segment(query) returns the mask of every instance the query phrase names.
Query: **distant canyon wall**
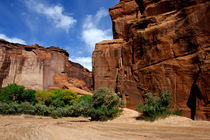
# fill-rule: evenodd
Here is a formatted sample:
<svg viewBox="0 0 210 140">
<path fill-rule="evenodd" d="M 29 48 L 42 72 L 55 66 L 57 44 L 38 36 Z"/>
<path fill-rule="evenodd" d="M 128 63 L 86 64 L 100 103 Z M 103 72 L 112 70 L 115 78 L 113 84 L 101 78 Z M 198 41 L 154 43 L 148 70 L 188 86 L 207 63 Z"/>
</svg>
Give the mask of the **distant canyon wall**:
<svg viewBox="0 0 210 140">
<path fill-rule="evenodd" d="M 56 47 L 45 48 L 38 45 L 27 46 L 25 45 L 10 43 L 4 40 L 0 40 L 0 87 L 4 87 L 11 83 L 16 83 L 32 89 L 41 90 L 54 89 L 58 88 L 67 89 L 74 87 L 87 91 L 92 91 L 92 73 L 90 72 L 79 64 L 69 61 L 68 58 L 69 54 L 66 51 Z"/>
<path fill-rule="evenodd" d="M 182 110 L 183 116 L 191 117 L 191 109 L 196 109 L 196 119 L 205 119 L 210 120 L 210 25 L 210 2 L 207 0 L 138 0 L 121 0 L 118 4 L 109 11 L 112 19 L 114 40 L 97 43 L 93 55 L 93 70 L 94 88 L 96 89 L 101 86 L 109 87 L 113 88 L 116 92 L 120 92 L 128 107 L 133 108 L 141 102 L 144 103 L 145 93 L 151 92 L 157 95 L 163 90 L 171 89 L 173 93 L 173 106 Z"/>
</svg>

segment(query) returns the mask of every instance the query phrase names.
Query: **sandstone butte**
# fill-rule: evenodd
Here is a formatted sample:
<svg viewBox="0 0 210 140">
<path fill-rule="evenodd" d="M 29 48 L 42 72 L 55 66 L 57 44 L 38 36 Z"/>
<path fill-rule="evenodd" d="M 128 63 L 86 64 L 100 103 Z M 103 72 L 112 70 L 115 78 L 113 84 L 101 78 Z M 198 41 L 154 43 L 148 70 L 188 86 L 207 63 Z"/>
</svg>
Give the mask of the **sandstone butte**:
<svg viewBox="0 0 210 140">
<path fill-rule="evenodd" d="M 113 88 L 116 92 L 120 92 L 128 108 L 133 108 L 140 103 L 144 103 L 145 93 L 150 92 L 159 95 L 161 90 L 171 89 L 173 93 L 173 106 L 182 111 L 182 115 L 190 118 L 196 109 L 195 119 L 210 120 L 210 34 L 210 1 L 206 0 L 125 0 L 121 0 L 117 5 L 109 10 L 113 24 L 113 33 L 114 39 L 109 41 L 104 41 L 97 43 L 92 56 L 93 60 L 93 77 L 94 89 L 103 86 Z"/>
<path fill-rule="evenodd" d="M 91 94 L 92 86 L 92 73 L 90 72 L 79 64 L 71 62 L 68 58 L 69 54 L 66 51 L 56 47 L 45 48 L 36 44 L 31 46 L 24 45 L 12 43 L 6 41 L 1 39 L 0 42 L 0 87 L 6 86 L 11 83 L 16 83 L 20 85 L 24 85 L 27 88 L 38 90 L 45 90 L 61 88 L 62 89 L 71 89 L 81 94 Z"/>
</svg>

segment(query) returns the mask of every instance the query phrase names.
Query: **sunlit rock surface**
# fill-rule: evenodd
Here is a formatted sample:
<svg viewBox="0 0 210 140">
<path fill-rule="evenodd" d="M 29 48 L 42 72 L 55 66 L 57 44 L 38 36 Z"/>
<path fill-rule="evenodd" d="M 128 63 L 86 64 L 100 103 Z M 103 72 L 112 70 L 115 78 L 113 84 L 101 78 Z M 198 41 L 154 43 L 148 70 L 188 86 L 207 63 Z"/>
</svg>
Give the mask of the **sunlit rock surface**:
<svg viewBox="0 0 210 140">
<path fill-rule="evenodd" d="M 210 120 L 210 45 L 210 2 L 207 0 L 148 0 L 139 0 L 137 5 L 136 0 L 121 0 L 116 6 L 110 9 L 110 13 L 113 23 L 113 28 L 114 40 L 97 43 L 93 55 L 93 67 L 94 87 L 95 89 L 101 86 L 107 86 L 113 88 L 116 92 L 120 92 L 122 97 L 126 102 L 127 107 L 134 108 L 140 102 L 144 102 L 145 93 L 150 92 L 154 93 L 158 95 L 162 90 L 171 89 L 173 93 L 173 106 L 182 110 L 183 116 L 191 117 L 191 109 L 196 111 L 195 119 L 205 119 Z"/>
</svg>

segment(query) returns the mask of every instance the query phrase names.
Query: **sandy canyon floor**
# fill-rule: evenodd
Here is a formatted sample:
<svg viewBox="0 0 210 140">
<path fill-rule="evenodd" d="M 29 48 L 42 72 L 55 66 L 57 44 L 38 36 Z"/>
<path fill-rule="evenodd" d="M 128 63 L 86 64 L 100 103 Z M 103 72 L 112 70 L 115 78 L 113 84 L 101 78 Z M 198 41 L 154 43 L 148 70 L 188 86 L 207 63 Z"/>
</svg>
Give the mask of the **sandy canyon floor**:
<svg viewBox="0 0 210 140">
<path fill-rule="evenodd" d="M 69 118 L 53 119 L 49 117 L 31 116 L 27 115 L 15 116 L 0 116 L 0 139 L 3 140 L 149 140 L 161 139 L 184 140 L 210 140 L 210 122 L 206 121 L 193 121 L 189 119 L 184 117 L 172 116 L 163 120 L 159 120 L 154 122 L 138 121 L 135 119 L 139 114 L 133 110 L 125 109 L 123 115 L 116 119 L 111 121 L 105 122 L 90 122 L 89 119 L 83 118 Z"/>
</svg>

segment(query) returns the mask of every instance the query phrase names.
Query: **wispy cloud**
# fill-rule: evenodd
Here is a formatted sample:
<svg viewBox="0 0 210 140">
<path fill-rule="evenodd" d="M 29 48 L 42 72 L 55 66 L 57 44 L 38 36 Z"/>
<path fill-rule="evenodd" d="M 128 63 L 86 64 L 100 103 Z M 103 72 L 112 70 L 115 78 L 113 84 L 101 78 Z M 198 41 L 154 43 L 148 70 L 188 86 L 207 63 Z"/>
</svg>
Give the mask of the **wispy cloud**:
<svg viewBox="0 0 210 140">
<path fill-rule="evenodd" d="M 91 72 L 92 70 L 92 58 L 90 57 L 71 57 L 70 60 L 74 62 L 78 63 L 82 65 L 86 68 L 90 70 Z"/>
<path fill-rule="evenodd" d="M 19 38 L 15 37 L 9 37 L 4 34 L 0 34 L 0 38 L 10 42 L 15 43 L 25 44 L 27 43 L 23 40 Z"/>
<path fill-rule="evenodd" d="M 99 28 L 99 25 L 101 21 L 101 19 L 107 16 L 108 16 L 108 10 L 102 8 L 98 11 L 97 11 L 96 15 L 87 15 L 87 16 L 83 24 L 82 39 L 86 44 L 88 48 L 90 51 L 91 52 L 93 51 L 96 43 L 101 41 L 104 40 L 111 40 L 112 38 L 112 33 L 111 35 L 112 30 L 110 29 L 102 30 L 104 29 Z"/>
<path fill-rule="evenodd" d="M 63 29 L 68 32 L 71 27 L 77 22 L 77 20 L 70 16 L 64 14 L 64 7 L 61 5 L 56 5 L 50 6 L 41 2 L 42 1 L 36 0 L 26 0 L 24 1 L 27 7 L 32 10 L 39 14 L 45 15 L 49 20 L 53 21 L 54 25 L 55 23 L 56 28 L 60 28 Z"/>
</svg>

